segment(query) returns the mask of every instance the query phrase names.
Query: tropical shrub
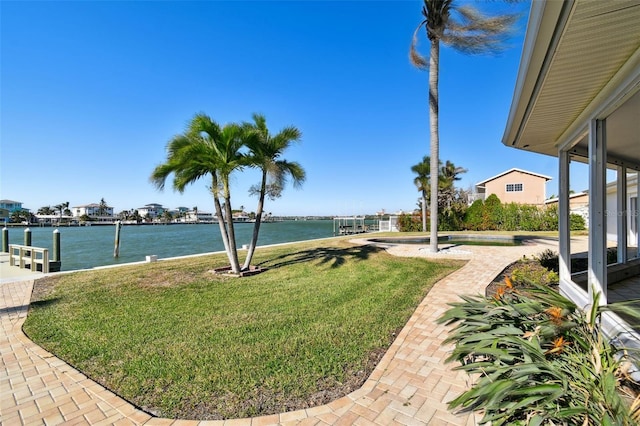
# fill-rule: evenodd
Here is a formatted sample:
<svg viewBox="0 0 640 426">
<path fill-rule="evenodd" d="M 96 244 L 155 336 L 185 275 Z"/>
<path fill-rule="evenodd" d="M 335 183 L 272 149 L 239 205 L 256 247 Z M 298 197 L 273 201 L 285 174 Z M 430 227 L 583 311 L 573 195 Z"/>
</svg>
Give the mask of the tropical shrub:
<svg viewBox="0 0 640 426">
<path fill-rule="evenodd" d="M 514 284 L 525 287 L 531 282 L 534 282 L 540 285 L 547 286 L 557 286 L 559 282 L 559 278 L 558 273 L 548 269 L 541 264 L 538 260 L 523 260 L 518 262 L 511 272 L 511 279 Z"/>
<path fill-rule="evenodd" d="M 466 209 L 466 204 L 458 202 L 456 202 L 449 207 L 441 209 L 439 215 L 439 230 L 444 231 L 455 231 L 462 230 L 464 225 L 464 218 Z"/>
<path fill-rule="evenodd" d="M 570 230 L 575 231 L 581 230 L 585 230 L 586 229 L 586 225 L 584 217 L 578 214 L 572 213 L 570 215 Z"/>
<path fill-rule="evenodd" d="M 492 194 L 488 197 L 487 197 L 484 203 L 483 217 L 482 228 L 489 230 L 495 230 L 502 229 L 503 217 L 503 209 L 500 199 L 494 194 Z"/>
<path fill-rule="evenodd" d="M 398 217 L 397 225 L 400 232 L 419 232 L 421 231 L 426 232 L 422 229 L 421 216 L 418 214 L 403 214 Z"/>
<path fill-rule="evenodd" d="M 559 272 L 559 257 L 558 253 L 550 249 L 546 249 L 542 252 L 534 257 L 540 264 L 542 266 L 549 270 L 553 271 L 557 273 Z"/>
<path fill-rule="evenodd" d="M 534 258 L 544 267 L 557 273 L 559 272 L 559 254 L 549 249 L 546 249 Z M 571 257 L 571 271 L 572 273 L 584 271 L 588 268 L 588 259 L 585 257 Z M 611 247 L 607 249 L 606 257 L 608 265 L 617 263 L 617 248 Z"/>
<path fill-rule="evenodd" d="M 526 293 L 513 288 L 509 279 L 500 287 L 494 297 L 464 296 L 439 318 L 439 323 L 456 324 L 445 342 L 456 344 L 447 362 L 458 361 L 461 365 L 455 368 L 465 371 L 476 379 L 472 387 L 449 403 L 449 408 L 464 411 L 483 411 L 482 423 L 491 422 L 492 426 L 507 424 L 520 425 L 636 425 L 640 419 L 640 397 L 622 394 L 623 385 L 630 381 L 626 368 L 629 364 L 630 352 L 625 352 L 604 338 L 600 325 L 600 317 L 607 308 L 599 306 L 595 295 L 594 309 L 585 313 L 570 301 L 547 287 L 532 283 Z M 634 312 L 627 306 L 619 305 L 620 309 Z"/>
<path fill-rule="evenodd" d="M 468 230 L 480 231 L 485 229 L 482 228 L 483 220 L 484 201 L 482 199 L 478 199 L 471 204 L 467 209 L 464 215 L 464 228 Z"/>
</svg>

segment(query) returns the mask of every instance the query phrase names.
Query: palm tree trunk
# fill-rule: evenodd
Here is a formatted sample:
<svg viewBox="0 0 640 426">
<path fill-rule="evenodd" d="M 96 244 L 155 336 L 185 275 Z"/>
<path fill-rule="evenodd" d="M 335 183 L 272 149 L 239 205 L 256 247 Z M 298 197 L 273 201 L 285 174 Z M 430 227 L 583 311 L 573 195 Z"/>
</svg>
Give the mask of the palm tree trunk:
<svg viewBox="0 0 640 426">
<path fill-rule="evenodd" d="M 236 274 L 240 272 L 240 267 L 238 258 L 234 227 L 229 188 L 229 184 L 228 180 L 223 181 L 224 189 L 223 187 L 225 202 L 225 219 L 227 223 L 228 239 L 228 247 L 229 245 L 228 255 L 231 265 L 232 272 Z"/>
<path fill-rule="evenodd" d="M 431 40 L 429 72 L 429 108 L 430 130 L 430 179 L 431 199 L 430 212 L 431 216 L 430 221 L 430 251 L 434 253 L 438 252 L 438 188 L 439 156 L 439 116 L 438 107 L 439 103 L 438 99 L 439 61 L 439 39 Z"/>
<path fill-rule="evenodd" d="M 242 268 L 243 271 L 249 269 L 252 258 L 255 252 L 256 247 L 259 234 L 264 205 L 264 201 L 266 189 L 266 184 L 267 174 L 266 170 L 263 170 L 262 177 L 260 194 L 258 203 L 256 216 L 254 225 L 253 232 L 248 251 L 244 264 Z"/>
<path fill-rule="evenodd" d="M 426 193 L 423 189 L 422 194 L 422 222 L 423 232 L 427 233 L 427 200 Z"/>
<path fill-rule="evenodd" d="M 227 254 L 231 266 L 233 264 L 231 252 L 229 242 L 229 237 L 227 231 L 226 225 L 224 220 L 222 220 L 223 216 L 222 208 L 219 199 L 217 178 L 214 176 L 212 179 L 212 187 L 211 191 L 214 198 L 214 204 L 220 230 L 226 254 Z M 193 209 L 195 213 L 197 219 L 197 209 Z"/>
</svg>

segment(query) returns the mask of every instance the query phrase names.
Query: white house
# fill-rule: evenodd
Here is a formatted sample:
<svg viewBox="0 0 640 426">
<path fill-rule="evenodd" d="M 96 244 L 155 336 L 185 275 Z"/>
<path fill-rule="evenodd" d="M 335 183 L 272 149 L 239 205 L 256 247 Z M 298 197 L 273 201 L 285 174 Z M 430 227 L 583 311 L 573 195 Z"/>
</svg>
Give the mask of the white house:
<svg viewBox="0 0 640 426">
<path fill-rule="evenodd" d="M 93 219 L 104 220 L 112 220 L 114 214 L 113 207 L 107 206 L 104 207 L 104 211 L 102 211 L 100 204 L 94 203 L 85 205 L 75 206 L 70 209 L 74 218 L 79 218 L 82 216 L 86 215 Z"/>
<path fill-rule="evenodd" d="M 158 218 L 162 215 L 165 209 L 161 204 L 152 203 L 136 209 L 141 217 L 145 218 L 148 217 L 152 219 Z"/>
<path fill-rule="evenodd" d="M 191 211 L 186 212 L 184 216 L 179 220 L 186 223 L 215 223 L 214 215 L 208 212 L 189 210 Z"/>
</svg>

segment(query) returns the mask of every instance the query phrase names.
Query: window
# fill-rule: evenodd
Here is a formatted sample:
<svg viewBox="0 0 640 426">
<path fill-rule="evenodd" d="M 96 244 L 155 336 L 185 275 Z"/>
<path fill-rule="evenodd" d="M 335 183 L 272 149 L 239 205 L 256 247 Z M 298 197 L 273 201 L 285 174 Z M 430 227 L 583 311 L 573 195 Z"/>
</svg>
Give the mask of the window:
<svg viewBox="0 0 640 426">
<path fill-rule="evenodd" d="M 523 184 L 521 183 L 516 183 L 514 184 L 506 184 L 506 192 L 522 192 L 523 190 Z"/>
</svg>

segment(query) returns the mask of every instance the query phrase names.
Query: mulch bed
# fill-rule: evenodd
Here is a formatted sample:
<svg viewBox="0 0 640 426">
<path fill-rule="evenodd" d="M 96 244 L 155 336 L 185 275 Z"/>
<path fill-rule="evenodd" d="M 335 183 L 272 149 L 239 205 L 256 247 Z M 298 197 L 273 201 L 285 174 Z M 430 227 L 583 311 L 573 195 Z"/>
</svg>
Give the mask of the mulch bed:
<svg viewBox="0 0 640 426">
<path fill-rule="evenodd" d="M 494 279 L 485 289 L 485 297 L 493 297 L 496 293 L 498 287 L 505 285 L 505 278 L 510 277 L 515 269 L 524 262 L 539 263 L 534 260 L 517 260 L 509 265 L 497 276 Z M 559 291 L 559 285 L 551 285 L 550 288 Z"/>
</svg>

